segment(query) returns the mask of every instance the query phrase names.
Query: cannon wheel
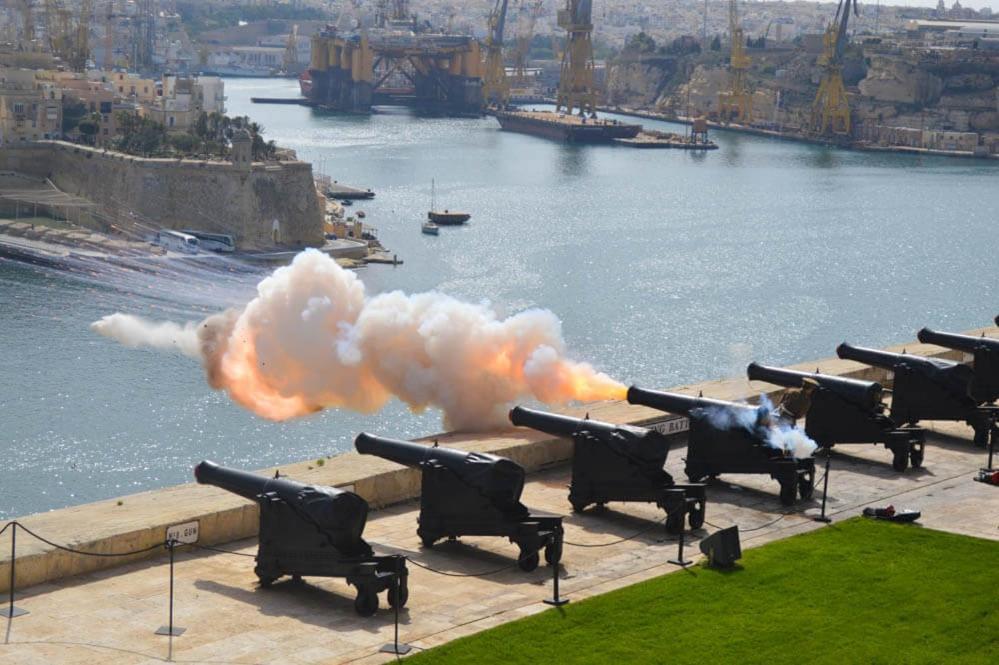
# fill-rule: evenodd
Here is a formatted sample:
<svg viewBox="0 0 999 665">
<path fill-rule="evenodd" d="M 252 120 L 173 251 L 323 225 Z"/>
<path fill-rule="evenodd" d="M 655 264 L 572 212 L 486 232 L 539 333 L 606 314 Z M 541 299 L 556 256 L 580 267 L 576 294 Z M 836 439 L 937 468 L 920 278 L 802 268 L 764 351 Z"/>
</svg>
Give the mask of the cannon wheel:
<svg viewBox="0 0 999 665">
<path fill-rule="evenodd" d="M 788 506 L 794 505 L 797 493 L 796 481 L 791 481 L 793 482 L 781 483 L 780 496 L 780 500 L 783 505 Z"/>
<path fill-rule="evenodd" d="M 561 537 L 553 537 L 553 539 L 545 545 L 544 554 L 546 563 L 553 566 L 558 564 L 561 559 L 563 551 L 563 543 Z"/>
<path fill-rule="evenodd" d="M 359 586 L 358 593 L 354 603 L 355 610 L 358 615 L 364 617 L 369 617 L 375 614 L 379 606 L 379 601 L 377 593 L 373 589 L 368 586 Z"/>
<path fill-rule="evenodd" d="M 588 504 L 587 502 L 570 498 L 570 502 L 573 512 L 580 513 L 584 511 Z"/>
<path fill-rule="evenodd" d="M 908 466 L 909 460 L 909 456 L 906 451 L 902 450 L 903 451 L 895 451 L 893 454 L 892 468 L 899 473 L 905 471 Z"/>
<path fill-rule="evenodd" d="M 921 468 L 924 460 L 924 451 L 920 449 L 913 448 L 909 455 L 910 463 L 913 468 Z"/>
<path fill-rule="evenodd" d="M 518 567 L 525 572 L 530 572 L 536 569 L 540 562 L 540 557 L 539 552 L 536 551 L 528 555 L 524 550 L 521 550 L 518 560 Z"/>
<path fill-rule="evenodd" d="M 688 522 L 691 529 L 695 530 L 701 528 L 705 520 L 706 506 L 702 502 L 699 508 L 689 511 L 688 516 Z"/>
<path fill-rule="evenodd" d="M 397 586 L 393 584 L 387 591 L 387 599 L 390 607 L 394 608 L 398 607 L 399 609 L 404 608 L 408 600 L 409 595 L 408 586 L 408 582 L 404 577 Z"/>
<path fill-rule="evenodd" d="M 423 547 L 428 548 L 428 549 L 433 547 L 438 537 L 424 532 L 418 532 L 418 536 L 420 537 Z"/>
<path fill-rule="evenodd" d="M 813 496 L 814 490 L 814 474 L 811 472 L 803 475 L 798 478 L 798 493 L 802 500 L 807 500 Z"/>
<path fill-rule="evenodd" d="M 688 467 L 685 471 L 688 480 L 692 483 L 699 483 L 703 482 L 709 478 L 709 474 L 707 474 L 701 469 L 697 467 Z"/>
</svg>

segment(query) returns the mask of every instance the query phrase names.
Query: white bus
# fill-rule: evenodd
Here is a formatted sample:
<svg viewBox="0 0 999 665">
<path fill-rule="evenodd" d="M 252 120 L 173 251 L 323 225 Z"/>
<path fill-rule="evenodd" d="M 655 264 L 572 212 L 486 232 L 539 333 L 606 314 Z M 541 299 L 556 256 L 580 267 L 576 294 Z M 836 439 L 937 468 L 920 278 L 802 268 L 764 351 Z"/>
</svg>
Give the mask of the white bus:
<svg viewBox="0 0 999 665">
<path fill-rule="evenodd" d="M 199 244 L 199 248 L 208 251 L 223 253 L 230 253 L 235 251 L 235 242 L 232 236 L 227 234 L 212 233 L 186 229 L 181 232 L 198 238 Z"/>
<path fill-rule="evenodd" d="M 182 232 L 170 230 L 161 230 L 157 232 L 154 243 L 166 249 L 189 254 L 198 254 L 199 250 L 199 242 L 197 238 L 189 234 Z"/>
</svg>

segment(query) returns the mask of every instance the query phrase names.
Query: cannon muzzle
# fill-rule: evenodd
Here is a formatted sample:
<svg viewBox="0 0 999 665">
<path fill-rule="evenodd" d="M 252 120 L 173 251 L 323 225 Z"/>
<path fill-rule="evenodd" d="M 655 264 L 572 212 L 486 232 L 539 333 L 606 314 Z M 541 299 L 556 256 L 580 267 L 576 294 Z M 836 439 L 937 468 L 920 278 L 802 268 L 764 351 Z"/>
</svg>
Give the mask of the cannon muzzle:
<svg viewBox="0 0 999 665">
<path fill-rule="evenodd" d="M 291 506 L 295 512 L 328 536 L 329 542 L 343 551 L 353 551 L 360 546 L 368 510 L 368 503 L 356 494 L 333 487 L 308 485 L 282 477 L 272 478 L 221 466 L 209 461 L 203 461 L 196 466 L 194 472 L 197 483 L 215 486 L 251 500 L 262 500 L 266 497 L 273 496 Z"/>
<path fill-rule="evenodd" d="M 647 390 L 633 386 L 628 389 L 627 400 L 630 404 L 642 405 L 665 412 L 683 415 L 690 415 L 691 411 L 698 409 L 714 408 L 735 411 L 743 410 L 757 412 L 757 408 L 748 405 L 702 397 L 695 397 L 667 392 Z"/>
<path fill-rule="evenodd" d="M 999 339 L 935 331 L 927 328 L 922 328 L 917 335 L 920 342 L 932 344 L 973 354 L 978 348 L 984 348 L 994 352 L 999 352 Z"/>
<path fill-rule="evenodd" d="M 515 426 L 526 427 L 555 436 L 564 437 L 571 437 L 579 430 L 581 425 L 590 421 L 563 415 L 550 413 L 518 406 L 509 411 L 509 421 Z M 594 421 L 598 426 L 607 424 Z"/>
<path fill-rule="evenodd" d="M 467 484 L 477 487 L 497 505 L 507 507 L 519 504 L 526 474 L 523 468 L 509 459 L 486 453 L 470 452 L 435 446 L 430 446 L 361 432 L 355 439 L 355 448 L 359 453 L 375 455 L 406 466 L 417 467 L 428 465 L 436 465 L 446 468 Z"/>
<path fill-rule="evenodd" d="M 874 410 L 881 406 L 883 389 L 879 383 L 817 373 L 803 372 L 761 365 L 754 362 L 747 366 L 747 375 L 750 380 L 758 380 L 790 388 L 800 388 L 803 384 L 804 379 L 811 379 L 824 388 L 832 392 L 866 410 Z"/>
</svg>

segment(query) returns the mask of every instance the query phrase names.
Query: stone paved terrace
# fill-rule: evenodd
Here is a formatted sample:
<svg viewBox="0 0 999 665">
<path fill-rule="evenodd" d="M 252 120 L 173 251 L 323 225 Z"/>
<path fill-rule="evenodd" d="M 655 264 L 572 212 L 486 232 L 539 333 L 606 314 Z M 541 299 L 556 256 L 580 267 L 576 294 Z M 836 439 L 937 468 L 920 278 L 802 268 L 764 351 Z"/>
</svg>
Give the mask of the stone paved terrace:
<svg viewBox="0 0 999 665">
<path fill-rule="evenodd" d="M 257 588 L 252 558 L 204 551 L 179 552 L 176 569 L 176 624 L 188 630 L 173 641 L 173 660 L 188 663 L 381 663 L 393 659 L 377 650 L 392 638 L 392 612 L 384 605 L 373 618 L 359 618 L 353 611 L 353 590 L 340 579 L 307 578 L 301 586 L 285 580 L 266 590 Z M 168 566 L 162 558 L 39 585 L 20 592 L 17 604 L 31 613 L 12 621 L 0 620 L 6 638 L 0 644 L 0 665 L 64 663 L 153 663 L 167 659 L 168 639 L 152 633 L 167 620 Z M 924 468 L 899 474 L 892 471 L 888 451 L 871 445 L 840 446 L 834 455 L 828 511 L 837 521 L 859 513 L 864 505 L 891 503 L 924 511 L 921 525 L 999 541 L 999 490 L 971 480 L 984 461 L 984 453 L 970 444 L 970 428 L 949 423 L 932 423 Z M 570 514 L 567 501 L 568 468 L 563 465 L 531 475 L 523 499 L 530 507 L 565 514 L 567 543 L 602 544 L 646 531 L 634 539 L 595 549 L 566 545 L 561 576 L 562 595 L 577 600 L 666 573 L 686 574 L 666 561 L 676 554 L 676 541 L 655 524 L 663 515 L 649 504 L 613 504 L 603 513 Z M 401 615 L 401 639 L 422 649 L 549 608 L 540 601 L 551 595 L 551 569 L 544 566 L 529 574 L 513 569 L 485 578 L 444 577 L 410 565 L 410 602 Z M 779 505 L 776 482 L 760 476 L 724 476 L 709 486 L 708 525 L 688 536 L 688 557 L 697 557 L 696 541 L 719 527 L 739 524 L 744 549 L 823 526 L 808 517 L 817 514 L 819 496 L 788 511 Z M 432 550 L 423 550 L 415 533 L 418 505 L 411 501 L 373 512 L 365 535 L 379 553 L 402 553 L 435 568 L 459 574 L 493 570 L 511 563 L 517 549 L 500 538 L 463 538 L 460 543 L 439 544 Z M 672 451 L 667 470 L 682 479 L 683 448 Z M 226 546 L 249 555 L 255 551 L 255 541 L 249 538 Z M 9 548 L 9 535 L 0 536 L 0 548 Z"/>
</svg>

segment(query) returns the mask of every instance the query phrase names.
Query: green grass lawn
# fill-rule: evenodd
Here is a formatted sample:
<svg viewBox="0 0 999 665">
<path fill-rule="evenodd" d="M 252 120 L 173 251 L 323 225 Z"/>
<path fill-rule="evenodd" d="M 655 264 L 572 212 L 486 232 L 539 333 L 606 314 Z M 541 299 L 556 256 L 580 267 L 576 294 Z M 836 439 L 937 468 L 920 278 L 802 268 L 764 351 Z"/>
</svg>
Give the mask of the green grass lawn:
<svg viewBox="0 0 999 665">
<path fill-rule="evenodd" d="M 414 665 L 433 663 L 614 663 L 738 663 L 753 662 L 825 663 L 999 662 L 999 543 L 919 528 L 857 518 L 744 552 L 742 568 L 728 573 L 696 567 L 571 604 L 458 640 L 406 659 Z M 567 548 L 566 561 L 571 568 L 571 548 Z"/>
</svg>

